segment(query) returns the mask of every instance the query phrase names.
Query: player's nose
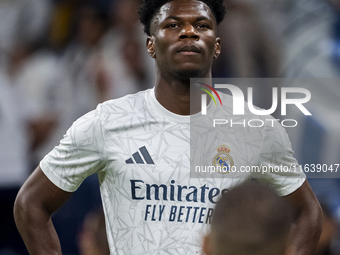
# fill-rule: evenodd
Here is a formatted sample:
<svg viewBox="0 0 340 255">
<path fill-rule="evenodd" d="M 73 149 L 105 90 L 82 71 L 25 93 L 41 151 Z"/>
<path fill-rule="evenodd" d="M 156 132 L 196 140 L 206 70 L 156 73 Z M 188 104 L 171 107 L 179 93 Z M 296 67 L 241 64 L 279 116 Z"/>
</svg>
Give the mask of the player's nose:
<svg viewBox="0 0 340 255">
<path fill-rule="evenodd" d="M 186 23 L 181 30 L 179 35 L 180 39 L 193 38 L 191 39 L 199 40 L 199 35 L 196 30 L 195 27 L 188 23 Z"/>
</svg>

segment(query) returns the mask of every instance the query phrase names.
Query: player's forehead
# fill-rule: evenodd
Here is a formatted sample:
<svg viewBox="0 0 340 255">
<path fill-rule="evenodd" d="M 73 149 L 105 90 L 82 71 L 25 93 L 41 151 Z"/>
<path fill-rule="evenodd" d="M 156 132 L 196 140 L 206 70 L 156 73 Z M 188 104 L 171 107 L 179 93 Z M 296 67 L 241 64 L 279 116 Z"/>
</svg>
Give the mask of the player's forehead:
<svg viewBox="0 0 340 255">
<path fill-rule="evenodd" d="M 175 0 L 167 3 L 162 6 L 153 18 L 152 25 L 156 25 L 156 26 L 166 19 L 173 17 L 182 18 L 186 18 L 205 17 L 215 22 L 215 18 L 209 6 L 204 3 L 204 2 L 196 0 Z"/>
<path fill-rule="evenodd" d="M 204 2 L 197 0 L 174 0 L 167 3 L 162 6 L 161 7 L 158 13 L 160 15 L 172 14 L 176 14 L 176 13 L 180 14 L 183 12 L 187 12 L 192 11 L 205 13 L 208 15 L 212 14 L 210 9 L 208 5 L 207 6 Z"/>
</svg>

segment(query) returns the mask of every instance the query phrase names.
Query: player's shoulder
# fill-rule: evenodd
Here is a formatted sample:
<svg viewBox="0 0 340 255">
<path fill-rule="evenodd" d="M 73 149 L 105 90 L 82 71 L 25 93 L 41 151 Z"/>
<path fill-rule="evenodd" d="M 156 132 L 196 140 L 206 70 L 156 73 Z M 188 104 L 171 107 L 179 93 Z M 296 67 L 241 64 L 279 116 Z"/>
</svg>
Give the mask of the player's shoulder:
<svg viewBox="0 0 340 255">
<path fill-rule="evenodd" d="M 149 91 L 152 89 L 146 89 L 148 90 L 141 91 L 133 94 L 129 94 L 119 98 L 109 100 L 102 103 L 98 105 L 96 110 L 100 112 L 102 114 L 122 114 L 129 115 L 138 111 L 147 103 L 147 94 L 151 92 Z"/>
<path fill-rule="evenodd" d="M 272 117 L 269 115 L 257 115 L 255 114 L 249 109 L 248 102 L 244 100 L 235 102 L 233 96 L 227 94 L 220 91 L 218 91 L 219 98 L 223 107 L 223 109 L 228 111 L 232 115 L 243 116 L 246 118 L 252 118 L 264 116 L 268 116 L 270 118 Z M 266 109 L 263 109 L 255 105 L 253 105 L 254 110 L 259 111 L 263 111 Z M 233 108 L 236 107 L 236 109 Z"/>
<path fill-rule="evenodd" d="M 106 124 L 113 120 L 120 120 L 128 118 L 135 114 L 139 111 L 145 106 L 147 99 L 147 94 L 151 90 L 145 90 L 134 94 L 130 94 L 116 99 L 112 99 L 99 104 L 98 104 L 96 108 L 82 116 L 75 121 L 72 126 L 77 127 L 81 126 L 82 127 L 101 126 Z"/>
<path fill-rule="evenodd" d="M 281 124 L 280 120 L 268 114 L 259 114 L 268 110 L 253 105 L 251 110 L 249 106 L 247 101 L 243 101 L 243 105 L 235 105 L 232 96 L 228 94 L 222 92 L 218 92 L 222 103 L 221 102 L 222 107 L 216 107 L 217 116 L 236 122 L 235 126 L 239 128 L 241 124 L 245 127 L 244 132 L 248 132 L 250 128 L 258 130 L 259 133 L 262 133 L 262 137 L 270 135 L 275 136 L 277 135 L 282 136 L 286 136 L 286 131 L 285 127 Z M 243 113 L 235 113 L 234 107 L 243 107 Z"/>
<path fill-rule="evenodd" d="M 275 119 L 272 115 L 266 114 L 262 114 L 254 113 L 254 111 L 259 112 L 263 112 L 268 110 L 262 108 L 255 105 L 252 105 L 252 110 L 250 109 L 247 101 L 243 100 L 243 103 L 238 102 L 235 104 L 233 96 L 230 95 L 222 92 L 218 91 L 218 94 L 220 98 L 223 109 L 228 111 L 228 112 L 231 116 L 229 117 L 237 116 L 241 116 L 245 118 L 246 119 L 271 119 L 269 120 Z M 222 109 L 218 108 L 217 110 L 219 111 Z M 235 106 L 238 109 L 234 109 Z M 240 108 L 242 108 L 242 111 L 240 111 Z"/>
<path fill-rule="evenodd" d="M 96 137 L 96 140 L 99 141 L 103 140 L 103 136 L 104 130 L 110 130 L 120 128 L 130 124 L 129 120 L 134 119 L 130 116 L 135 116 L 139 108 L 143 107 L 144 103 L 147 99 L 147 94 L 149 90 L 145 90 L 147 91 L 142 91 L 135 94 L 127 95 L 123 97 L 117 99 L 109 100 L 100 104 L 93 110 L 87 113 L 79 118 L 73 122 L 72 126 L 68 129 L 66 137 L 70 137 L 74 144 L 81 140 L 82 145 L 93 142 L 93 139 L 90 138 Z"/>
</svg>

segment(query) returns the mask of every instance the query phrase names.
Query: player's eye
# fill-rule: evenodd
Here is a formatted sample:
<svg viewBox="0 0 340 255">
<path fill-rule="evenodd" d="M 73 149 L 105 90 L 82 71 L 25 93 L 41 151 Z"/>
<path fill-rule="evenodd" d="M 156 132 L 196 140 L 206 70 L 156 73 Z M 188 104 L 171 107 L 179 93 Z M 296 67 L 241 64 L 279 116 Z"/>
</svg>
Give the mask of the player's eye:
<svg viewBox="0 0 340 255">
<path fill-rule="evenodd" d="M 167 24 L 167 28 L 175 28 L 179 27 L 178 24 L 174 23 L 172 23 L 168 25 Z"/>
<path fill-rule="evenodd" d="M 210 27 L 208 25 L 204 24 L 198 24 L 197 23 L 196 28 L 203 29 L 207 29 Z"/>
</svg>

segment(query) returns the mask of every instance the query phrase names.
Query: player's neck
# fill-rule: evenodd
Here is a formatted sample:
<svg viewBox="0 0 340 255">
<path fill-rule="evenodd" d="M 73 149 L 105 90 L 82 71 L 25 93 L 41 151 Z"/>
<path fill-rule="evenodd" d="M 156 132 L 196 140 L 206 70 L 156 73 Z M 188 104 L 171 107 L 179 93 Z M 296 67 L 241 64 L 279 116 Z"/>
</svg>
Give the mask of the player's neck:
<svg viewBox="0 0 340 255">
<path fill-rule="evenodd" d="M 190 106 L 190 98 L 192 99 L 193 95 L 190 96 L 190 80 L 184 80 L 168 79 L 161 76 L 156 75 L 155 91 L 155 95 L 158 102 L 165 108 L 171 112 L 176 114 L 183 115 L 188 115 L 200 112 L 201 107 L 200 103 L 200 99 L 193 101 L 198 103 Z"/>
</svg>

